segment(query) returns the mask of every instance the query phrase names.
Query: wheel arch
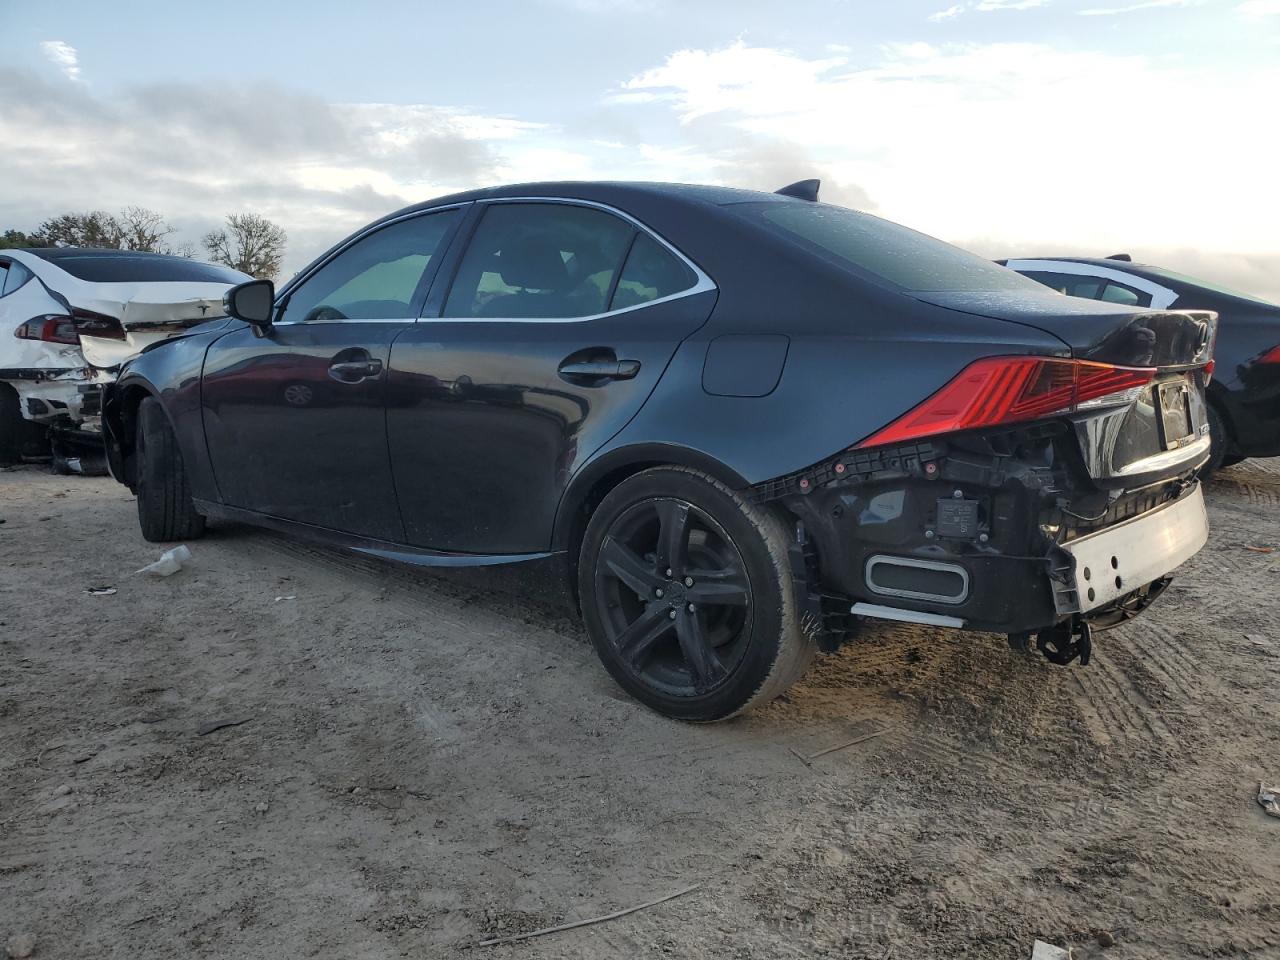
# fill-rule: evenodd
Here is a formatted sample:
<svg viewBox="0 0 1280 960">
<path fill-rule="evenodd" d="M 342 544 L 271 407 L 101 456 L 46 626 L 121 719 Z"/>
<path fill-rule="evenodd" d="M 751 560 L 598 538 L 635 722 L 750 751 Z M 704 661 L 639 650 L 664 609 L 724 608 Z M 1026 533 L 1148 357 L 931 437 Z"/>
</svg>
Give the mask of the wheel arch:
<svg viewBox="0 0 1280 960">
<path fill-rule="evenodd" d="M 556 513 L 552 542 L 552 551 L 563 551 L 567 556 L 571 587 L 576 602 L 576 577 L 577 553 L 592 512 L 608 493 L 626 479 L 646 469 L 663 466 L 684 466 L 701 471 L 736 490 L 745 489 L 749 484 L 736 470 L 706 453 L 681 445 L 662 443 L 641 443 L 614 449 L 599 456 L 580 469 L 571 481 L 562 497 Z"/>
<path fill-rule="evenodd" d="M 138 409 L 148 396 L 157 399 L 172 425 L 172 417 L 164 404 L 159 391 L 148 381 L 141 377 L 131 377 L 124 381 L 119 381 L 110 385 L 103 407 L 103 424 L 106 443 L 108 466 L 113 477 L 136 492 L 135 440 Z"/>
</svg>

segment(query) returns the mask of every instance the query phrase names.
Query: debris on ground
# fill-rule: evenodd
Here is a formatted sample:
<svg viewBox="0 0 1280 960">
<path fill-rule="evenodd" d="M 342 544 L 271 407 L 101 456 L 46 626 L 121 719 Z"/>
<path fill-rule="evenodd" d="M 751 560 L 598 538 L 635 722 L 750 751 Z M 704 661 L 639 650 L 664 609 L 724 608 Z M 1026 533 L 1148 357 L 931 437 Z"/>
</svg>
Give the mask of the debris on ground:
<svg viewBox="0 0 1280 960">
<path fill-rule="evenodd" d="M 191 553 L 188 547 L 184 544 L 165 551 L 158 560 L 136 571 L 136 574 L 147 573 L 163 577 L 168 577 L 181 570 L 185 562 L 191 559 Z"/>
<path fill-rule="evenodd" d="M 117 594 L 117 588 L 113 586 L 92 586 L 86 589 L 87 594 L 95 596 L 108 596 Z"/>
<path fill-rule="evenodd" d="M 284 596 L 276 596 L 273 602 L 290 601 L 297 600 L 296 595 L 288 595 Z"/>
<path fill-rule="evenodd" d="M 254 808 L 255 812 L 262 814 L 268 813 L 269 805 L 266 801 L 259 801 Z"/>
<path fill-rule="evenodd" d="M 249 722 L 254 718 L 251 716 L 240 718 L 222 719 L 209 722 L 199 727 L 196 732 L 197 736 L 205 736 L 221 729 L 238 726 Z"/>
<path fill-rule="evenodd" d="M 1280 787 L 1272 786 L 1266 786 L 1260 781 L 1257 801 L 1268 815 L 1280 818 Z"/>
<path fill-rule="evenodd" d="M 7 942 L 6 947 L 7 956 L 13 960 L 21 960 L 32 956 L 35 950 L 36 942 L 34 935 L 27 933 L 12 935 Z"/>
<path fill-rule="evenodd" d="M 1114 946 L 1116 942 L 1115 936 L 1109 931 L 1103 930 L 1096 933 L 1096 940 L 1099 946 L 1105 949 Z"/>
<path fill-rule="evenodd" d="M 1245 545 L 1245 549 L 1252 552 L 1264 554 L 1269 554 L 1275 552 L 1275 548 L 1272 547 Z"/>
<path fill-rule="evenodd" d="M 1031 955 L 1031 960 L 1071 960 L 1072 956 L 1071 950 L 1059 947 L 1037 939 L 1033 945 L 1033 951 Z"/>
<path fill-rule="evenodd" d="M 887 733 L 887 729 L 879 729 L 847 741 L 806 756 L 793 748 L 788 748 L 792 754 L 807 766 L 812 766 L 812 761 L 826 755 L 863 743 Z"/>
<path fill-rule="evenodd" d="M 540 929 L 521 934 L 481 941 L 477 946 L 490 946 L 509 943 L 595 924 L 619 918 L 672 900 L 700 889 L 701 884 L 696 884 L 671 894 L 633 907 L 597 917 Z"/>
</svg>

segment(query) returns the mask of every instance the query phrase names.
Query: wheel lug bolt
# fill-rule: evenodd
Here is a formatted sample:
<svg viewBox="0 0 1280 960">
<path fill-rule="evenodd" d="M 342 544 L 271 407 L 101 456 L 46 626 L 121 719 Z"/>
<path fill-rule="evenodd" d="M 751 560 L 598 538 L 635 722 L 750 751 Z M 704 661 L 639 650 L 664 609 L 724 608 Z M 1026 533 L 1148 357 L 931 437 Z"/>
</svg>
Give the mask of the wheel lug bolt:
<svg viewBox="0 0 1280 960">
<path fill-rule="evenodd" d="M 661 588 L 655 589 L 655 596 L 660 599 L 664 596 L 664 592 Z"/>
<path fill-rule="evenodd" d="M 687 608 L 688 612 L 692 613 L 695 612 L 695 605 L 692 603 L 688 603 Z"/>
<path fill-rule="evenodd" d="M 684 584 L 686 587 L 690 587 L 694 585 L 694 581 L 692 577 L 686 577 L 684 580 Z"/>
<path fill-rule="evenodd" d="M 671 568 L 667 568 L 665 574 L 668 578 L 672 577 L 673 573 L 673 571 Z"/>
<path fill-rule="evenodd" d="M 673 608 L 669 613 L 669 619 L 675 619 L 677 615 L 676 611 Z"/>
</svg>

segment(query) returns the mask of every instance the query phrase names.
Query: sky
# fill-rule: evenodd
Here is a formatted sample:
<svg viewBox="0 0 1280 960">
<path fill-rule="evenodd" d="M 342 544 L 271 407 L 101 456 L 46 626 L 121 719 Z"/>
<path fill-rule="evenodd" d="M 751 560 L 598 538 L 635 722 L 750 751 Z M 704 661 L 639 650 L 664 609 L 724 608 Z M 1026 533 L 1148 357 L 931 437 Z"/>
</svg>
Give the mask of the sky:
<svg viewBox="0 0 1280 960">
<path fill-rule="evenodd" d="M 715 183 L 772 190 L 799 179 L 821 177 L 823 200 L 867 210 L 992 257 L 1123 252 L 1280 301 L 1280 0 L 768 0 L 560 0 L 413 2 L 395 0 L 201 3 L 0 0 L 0 229 L 30 230 L 60 212 L 141 205 L 159 211 L 178 229 L 174 241 L 194 243 L 228 213 L 256 211 L 289 231 L 286 276 L 366 222 L 409 203 L 476 186 L 537 180 L 633 179 Z"/>
</svg>

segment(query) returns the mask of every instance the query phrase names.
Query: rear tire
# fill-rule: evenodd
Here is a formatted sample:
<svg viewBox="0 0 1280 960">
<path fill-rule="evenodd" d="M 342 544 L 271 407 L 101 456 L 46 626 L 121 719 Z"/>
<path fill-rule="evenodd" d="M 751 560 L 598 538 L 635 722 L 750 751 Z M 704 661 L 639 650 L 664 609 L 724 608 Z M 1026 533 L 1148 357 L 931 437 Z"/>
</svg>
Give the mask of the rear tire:
<svg viewBox="0 0 1280 960">
<path fill-rule="evenodd" d="M 196 539 L 204 534 L 206 519 L 195 510 L 181 454 L 174 431 L 159 401 L 152 397 L 145 397 L 138 409 L 135 450 L 137 477 L 137 507 L 142 536 L 151 543 Z"/>
<path fill-rule="evenodd" d="M 712 477 L 686 468 L 662 467 L 642 471 L 613 488 L 594 512 L 586 530 L 579 557 L 578 584 L 583 618 L 593 645 L 609 673 L 633 697 L 665 716 L 698 722 L 721 721 L 778 696 L 805 672 L 817 648 L 799 624 L 789 569 L 787 525 L 778 514 L 751 504 Z"/>
</svg>

